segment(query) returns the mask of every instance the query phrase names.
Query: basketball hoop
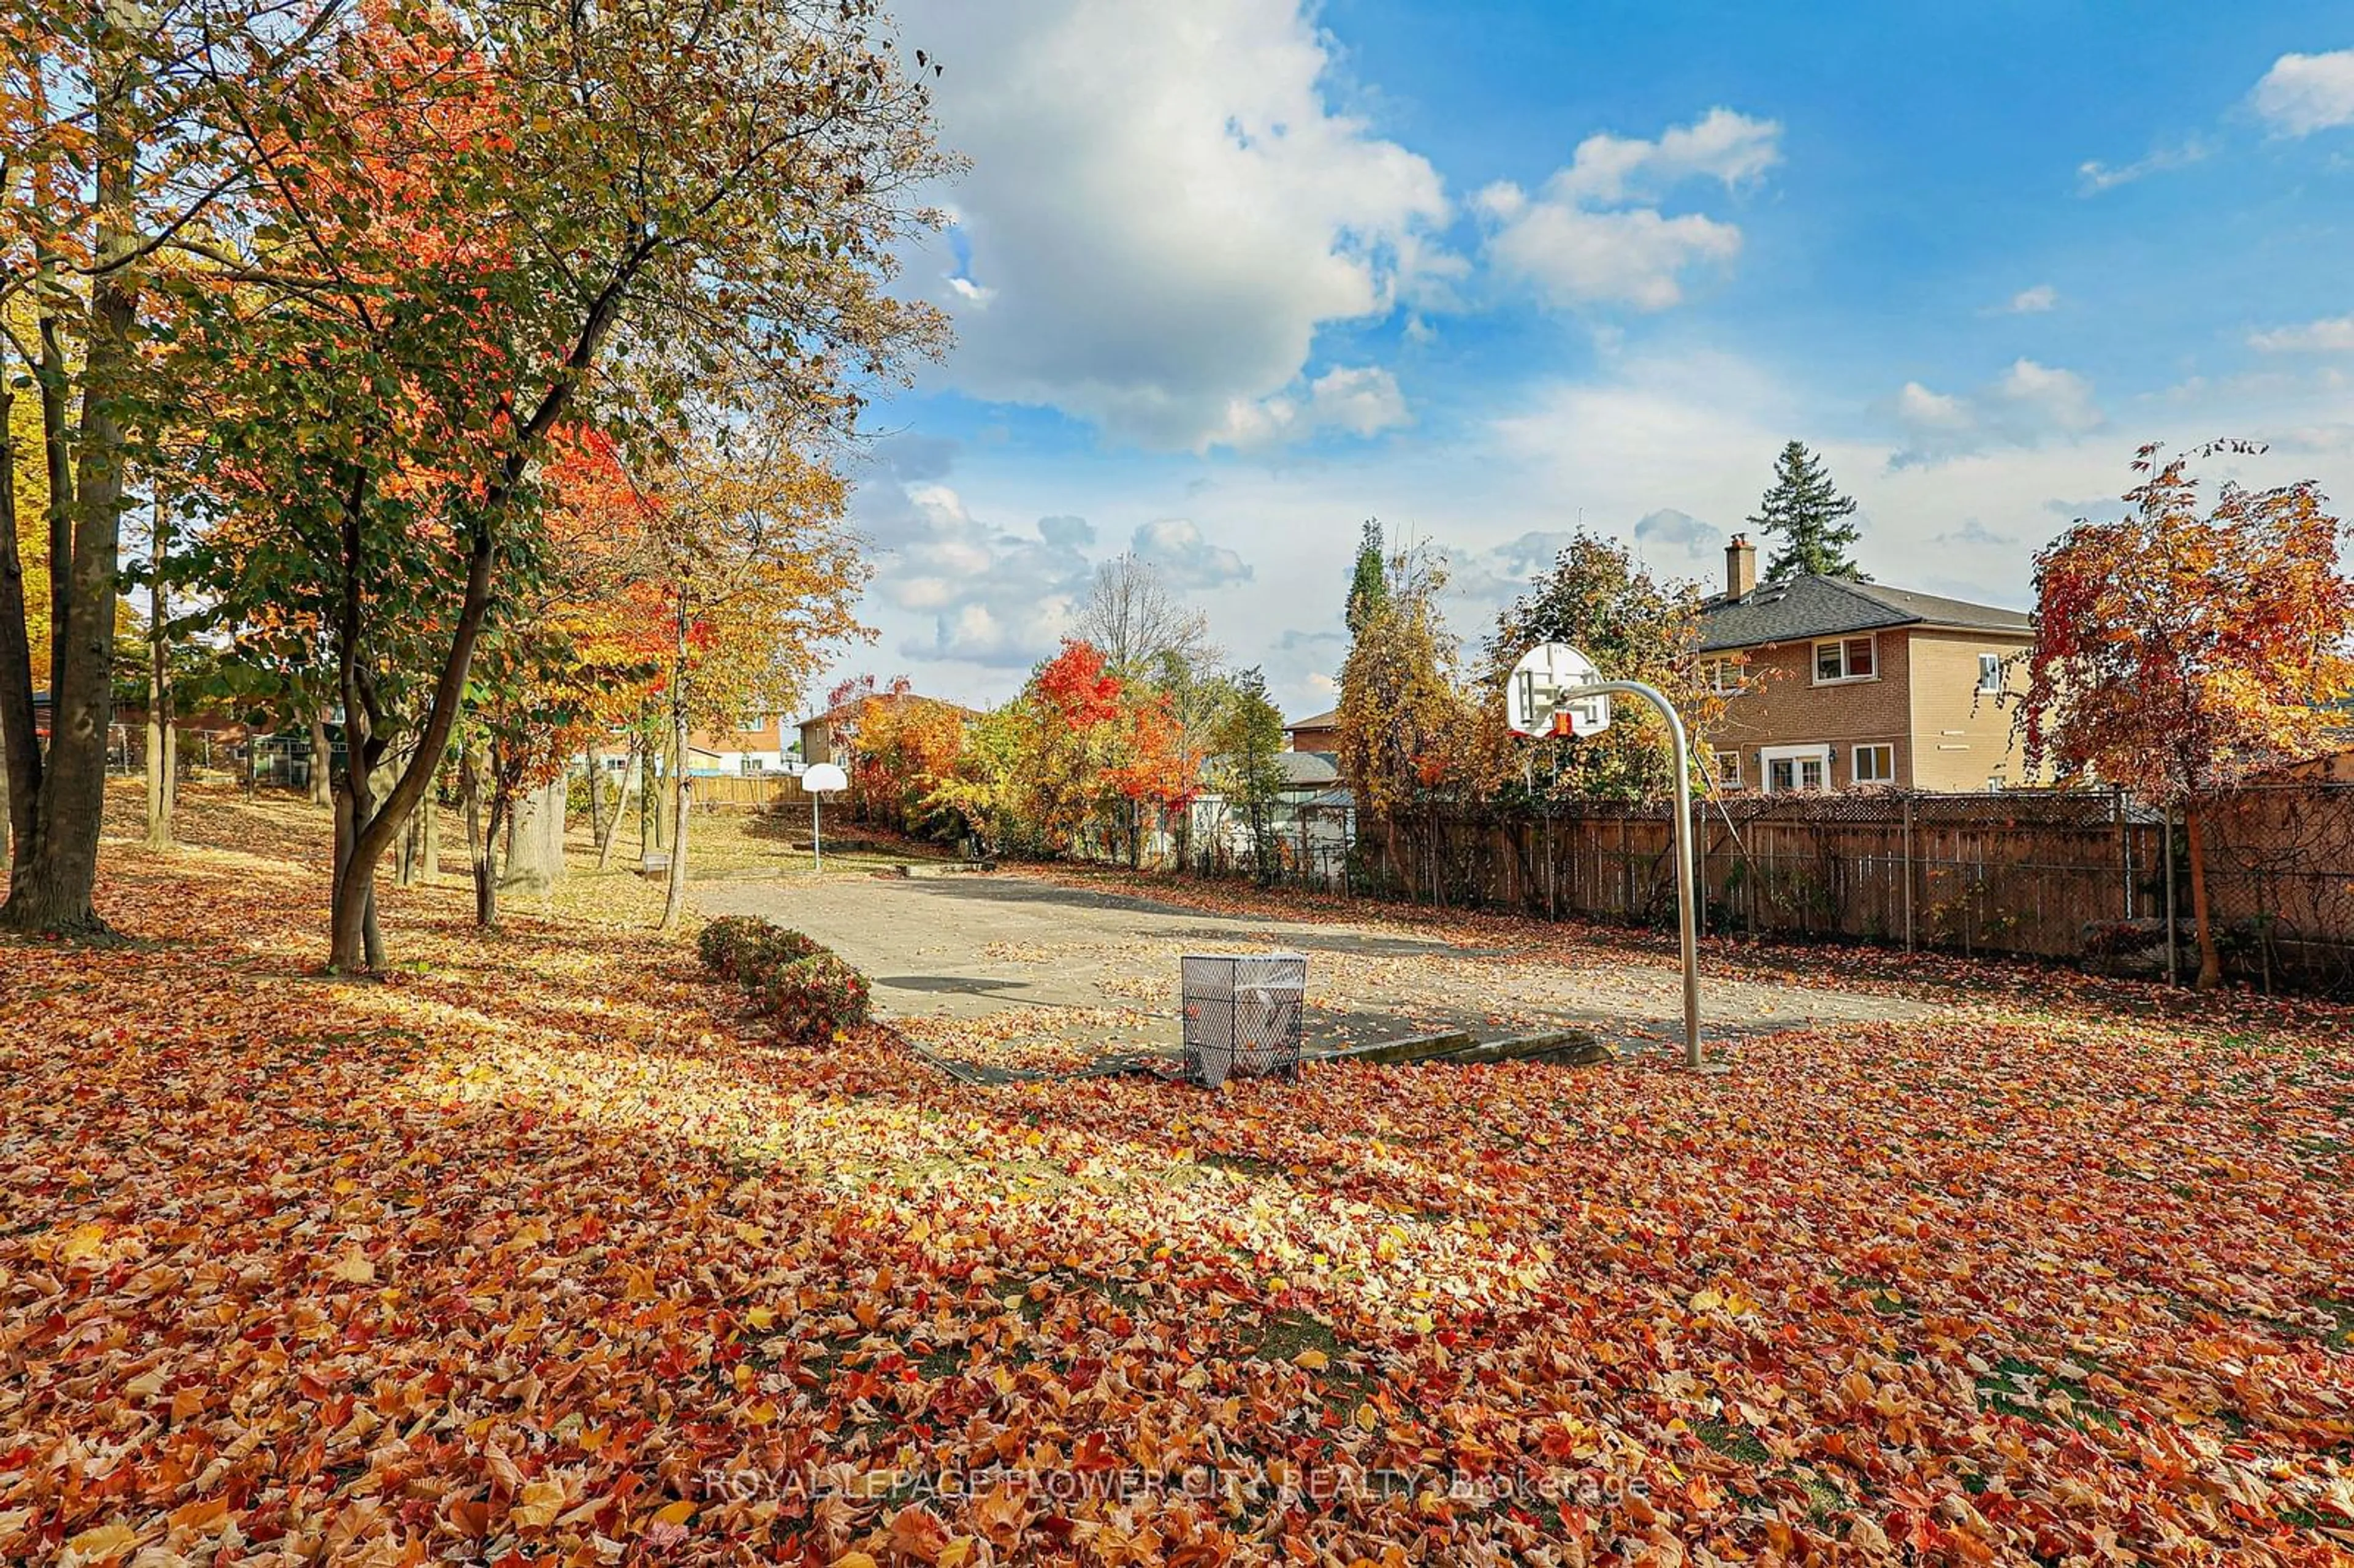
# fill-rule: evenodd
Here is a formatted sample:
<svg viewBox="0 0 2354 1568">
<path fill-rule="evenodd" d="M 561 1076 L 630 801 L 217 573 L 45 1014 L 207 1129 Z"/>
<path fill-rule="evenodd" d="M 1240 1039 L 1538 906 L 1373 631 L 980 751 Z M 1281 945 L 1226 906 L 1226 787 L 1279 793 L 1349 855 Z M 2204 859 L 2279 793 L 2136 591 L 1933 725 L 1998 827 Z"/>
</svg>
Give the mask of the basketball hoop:
<svg viewBox="0 0 2354 1568">
<path fill-rule="evenodd" d="M 1682 720 L 1665 695 L 1645 682 L 1604 680 L 1590 658 L 1568 645 L 1547 643 L 1532 650 L 1516 663 L 1507 686 L 1507 722 L 1513 734 L 1529 738 L 1569 736 L 1582 738 L 1603 732 L 1610 723 L 1610 697 L 1613 693 L 1640 697 L 1656 708 L 1670 731 L 1675 800 L 1674 846 L 1683 991 L 1685 1066 L 1705 1071 L 1701 1044 L 1697 942 L 1697 896 L 1688 738 Z"/>
<path fill-rule="evenodd" d="M 1606 694 L 1565 695 L 1575 689 L 1591 686 L 1601 679 L 1596 665 L 1579 651 L 1567 645 L 1548 642 L 1532 649 L 1516 663 L 1507 684 L 1507 727 L 1522 736 L 1586 738 L 1606 730 L 1610 723 L 1610 700 Z"/>
</svg>

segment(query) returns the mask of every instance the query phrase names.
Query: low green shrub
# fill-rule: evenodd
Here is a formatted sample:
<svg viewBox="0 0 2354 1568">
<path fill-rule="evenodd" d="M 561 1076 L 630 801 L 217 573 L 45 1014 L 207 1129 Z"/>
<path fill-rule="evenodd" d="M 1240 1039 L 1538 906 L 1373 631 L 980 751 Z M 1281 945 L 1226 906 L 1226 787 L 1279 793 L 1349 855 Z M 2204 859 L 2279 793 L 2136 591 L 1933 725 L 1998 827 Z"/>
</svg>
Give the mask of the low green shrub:
<svg viewBox="0 0 2354 1568">
<path fill-rule="evenodd" d="M 723 978 L 736 982 L 748 991 L 756 991 L 773 969 L 827 950 L 800 932 L 776 927 L 754 916 L 729 916 L 711 921 L 697 937 L 698 953 L 705 966 Z"/>
<path fill-rule="evenodd" d="M 755 999 L 758 1009 L 771 1018 L 779 1034 L 790 1040 L 818 1044 L 868 1020 L 871 998 L 867 978 L 830 951 L 823 951 L 779 966 L 769 974 Z"/>
<path fill-rule="evenodd" d="M 772 1018 L 780 1035 L 791 1041 L 820 1042 L 868 1020 L 870 988 L 864 976 L 811 938 L 753 916 L 728 916 L 710 921 L 696 938 L 701 961 L 716 975 L 737 985 L 752 998 L 756 1010 Z"/>
</svg>

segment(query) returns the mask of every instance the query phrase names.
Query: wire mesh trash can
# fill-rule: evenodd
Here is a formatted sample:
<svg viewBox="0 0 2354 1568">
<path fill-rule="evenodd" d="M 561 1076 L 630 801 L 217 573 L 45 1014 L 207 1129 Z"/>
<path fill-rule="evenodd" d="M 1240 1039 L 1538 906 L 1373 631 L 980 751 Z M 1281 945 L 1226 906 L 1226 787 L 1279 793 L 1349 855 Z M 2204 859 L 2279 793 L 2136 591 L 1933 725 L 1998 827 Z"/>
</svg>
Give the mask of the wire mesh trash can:
<svg viewBox="0 0 2354 1568">
<path fill-rule="evenodd" d="M 1306 959 L 1301 953 L 1277 953 L 1261 955 L 1185 955 L 1182 959 L 1184 1072 L 1187 1079 L 1214 1089 L 1230 1075 L 1257 1075 L 1297 1067 L 1301 1053 Z"/>
</svg>

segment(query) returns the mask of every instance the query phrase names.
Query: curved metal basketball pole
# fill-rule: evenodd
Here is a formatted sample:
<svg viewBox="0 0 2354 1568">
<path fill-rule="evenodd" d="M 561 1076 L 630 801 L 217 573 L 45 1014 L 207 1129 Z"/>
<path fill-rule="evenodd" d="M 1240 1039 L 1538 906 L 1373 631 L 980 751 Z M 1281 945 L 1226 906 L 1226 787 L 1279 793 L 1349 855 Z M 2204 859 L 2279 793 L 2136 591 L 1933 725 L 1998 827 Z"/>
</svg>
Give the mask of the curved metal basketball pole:
<svg viewBox="0 0 2354 1568">
<path fill-rule="evenodd" d="M 1649 683 L 1632 681 L 1603 681 L 1561 689 L 1553 695 L 1556 705 L 1588 696 L 1625 694 L 1644 698 L 1659 713 L 1669 727 L 1673 746 L 1676 811 L 1674 840 L 1676 850 L 1681 949 L 1683 975 L 1684 1066 L 1696 1071 L 1703 1069 L 1701 1044 L 1697 946 L 1696 882 L 1691 837 L 1691 758 L 1687 732 L 1680 715 L 1667 697 Z"/>
</svg>

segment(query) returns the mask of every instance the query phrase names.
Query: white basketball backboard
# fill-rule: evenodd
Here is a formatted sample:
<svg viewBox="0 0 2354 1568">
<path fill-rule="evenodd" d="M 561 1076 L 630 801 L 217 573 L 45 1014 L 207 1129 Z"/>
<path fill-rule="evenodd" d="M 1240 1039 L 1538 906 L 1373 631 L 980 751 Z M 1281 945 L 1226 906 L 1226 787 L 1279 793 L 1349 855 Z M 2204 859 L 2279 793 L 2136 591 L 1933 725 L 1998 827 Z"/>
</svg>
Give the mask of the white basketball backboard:
<svg viewBox="0 0 2354 1568">
<path fill-rule="evenodd" d="M 1532 650 L 1516 663 L 1507 687 L 1507 721 L 1511 732 L 1525 736 L 1546 736 L 1565 734 L 1582 738 L 1603 732 L 1610 724 L 1610 703 L 1606 694 L 1565 700 L 1559 694 L 1600 680 L 1595 664 L 1579 651 L 1565 644 L 1546 643 Z"/>
</svg>

